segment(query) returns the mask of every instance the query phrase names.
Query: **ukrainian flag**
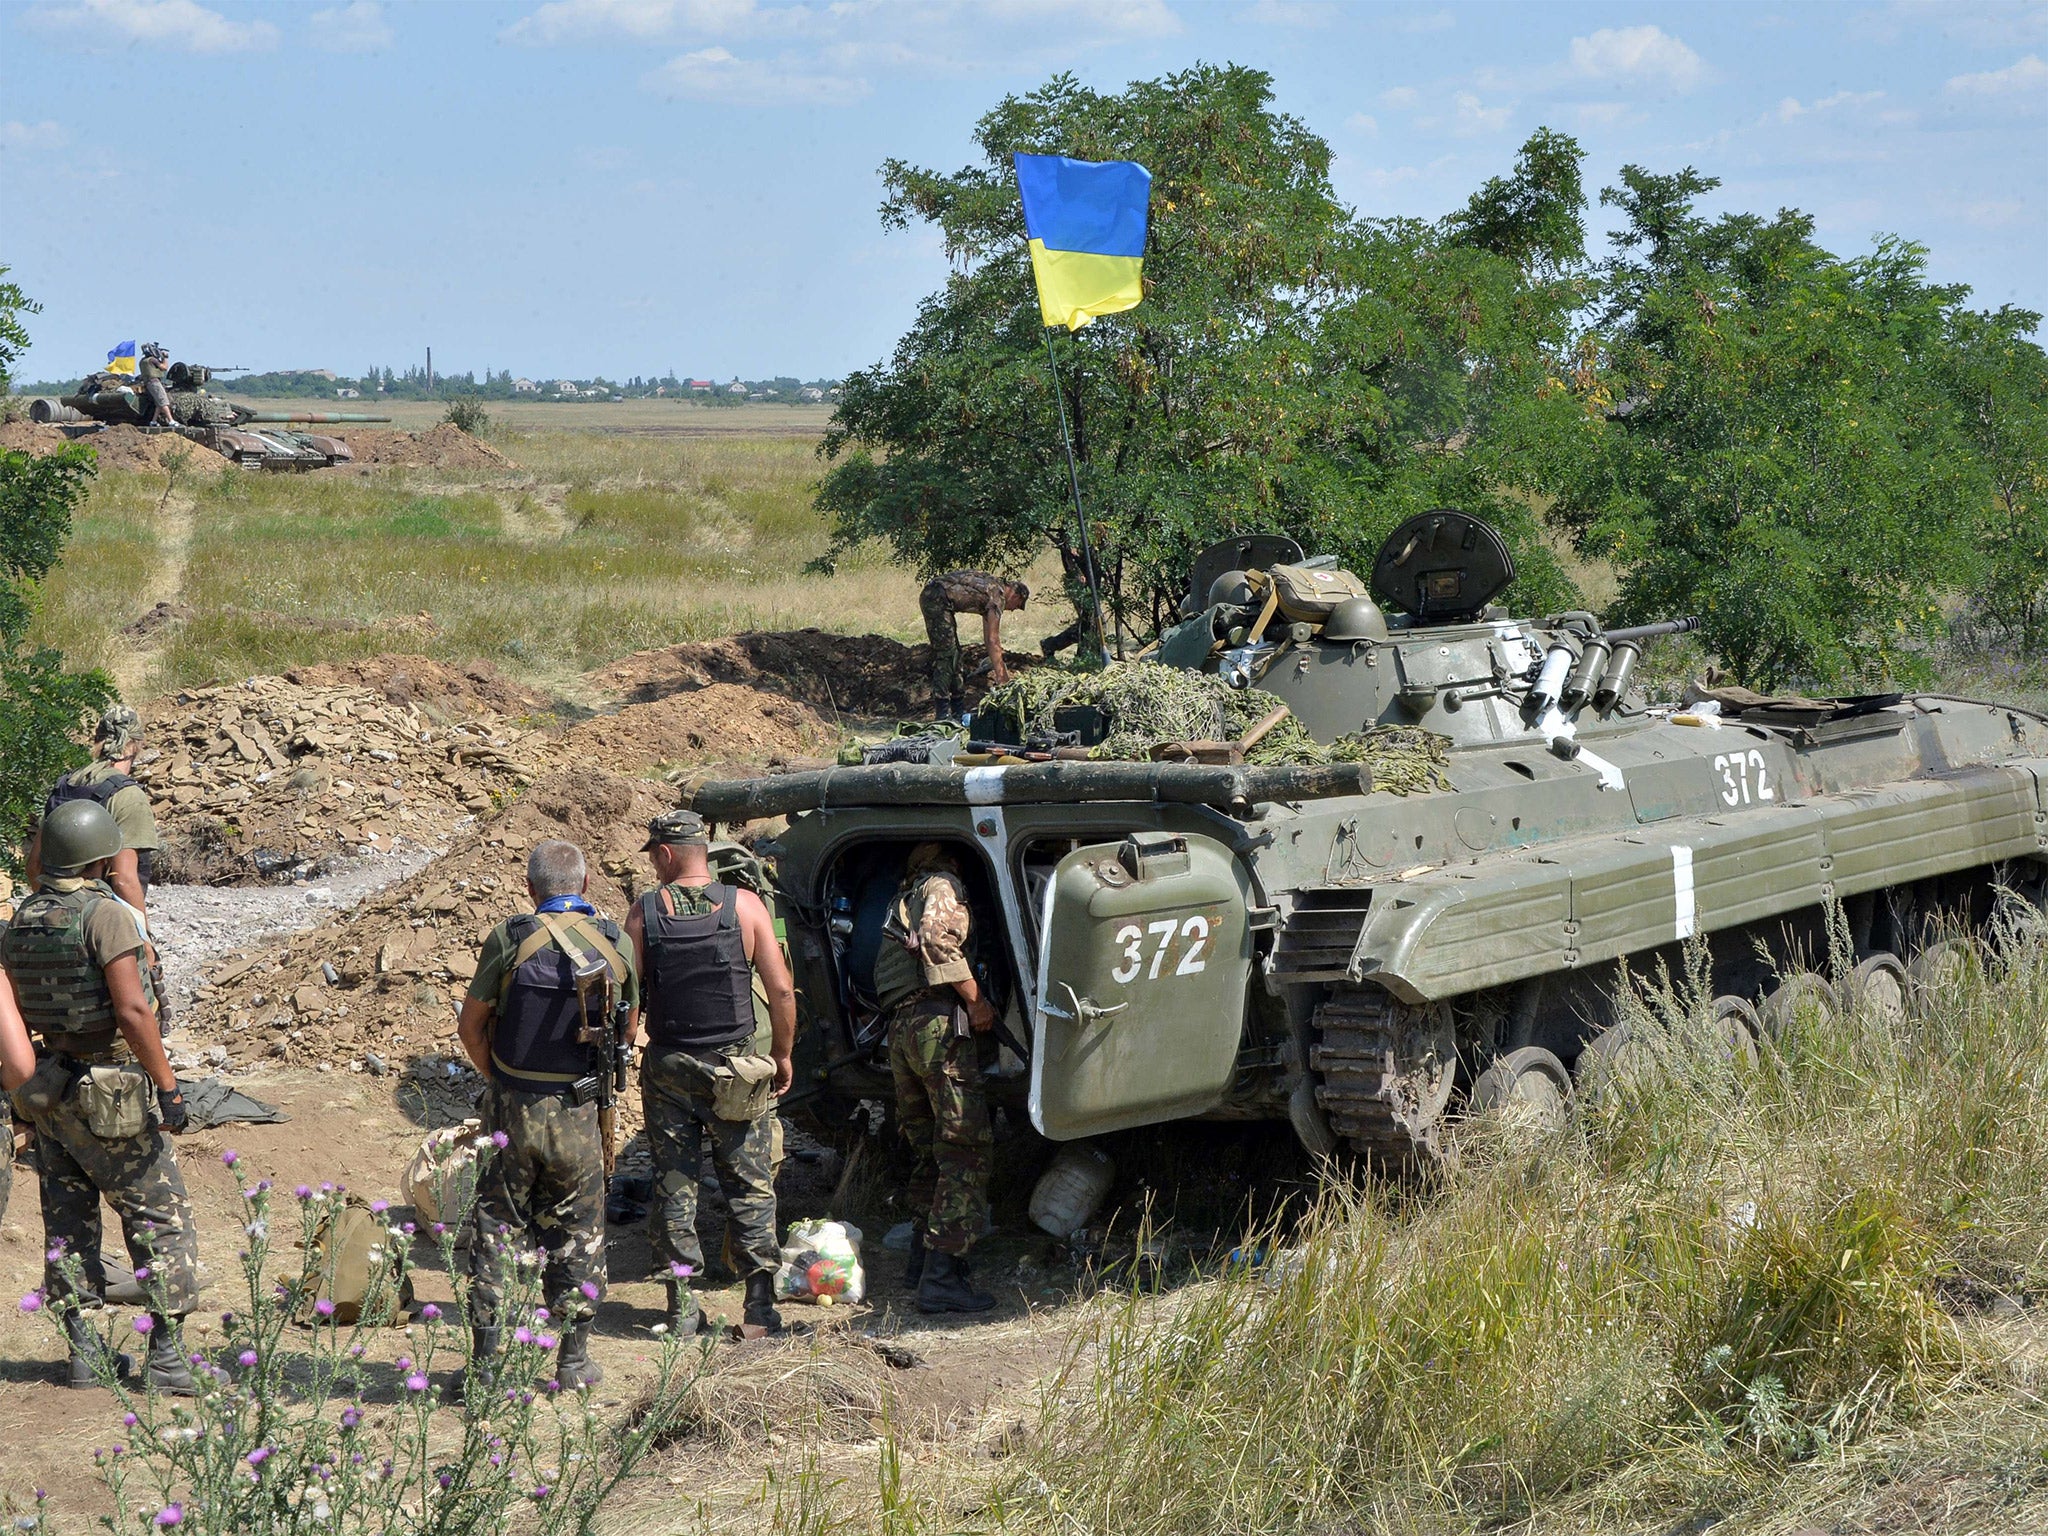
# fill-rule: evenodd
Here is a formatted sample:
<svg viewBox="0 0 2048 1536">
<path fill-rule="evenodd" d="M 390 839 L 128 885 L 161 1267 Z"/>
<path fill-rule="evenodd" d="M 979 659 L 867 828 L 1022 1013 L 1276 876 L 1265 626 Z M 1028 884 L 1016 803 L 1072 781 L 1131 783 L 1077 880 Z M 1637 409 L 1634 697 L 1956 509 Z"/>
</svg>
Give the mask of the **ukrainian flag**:
<svg viewBox="0 0 2048 1536">
<path fill-rule="evenodd" d="M 1096 317 L 1131 310 L 1142 300 L 1141 270 L 1147 229 L 1150 174 L 1133 161 L 1087 162 L 1061 157 L 1018 153 L 1014 159 L 1043 322 L 1076 330 Z"/>
<path fill-rule="evenodd" d="M 138 372 L 137 344 L 133 339 L 119 344 L 107 354 L 107 367 L 105 371 L 116 374 L 134 375 Z"/>
</svg>

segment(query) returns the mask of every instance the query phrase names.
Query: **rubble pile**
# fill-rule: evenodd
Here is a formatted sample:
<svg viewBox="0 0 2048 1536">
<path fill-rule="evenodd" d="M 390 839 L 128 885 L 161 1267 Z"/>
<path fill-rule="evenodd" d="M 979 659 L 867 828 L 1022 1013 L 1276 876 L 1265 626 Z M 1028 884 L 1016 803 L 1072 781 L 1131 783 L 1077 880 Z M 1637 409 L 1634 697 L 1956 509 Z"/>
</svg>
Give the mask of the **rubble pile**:
<svg viewBox="0 0 2048 1536">
<path fill-rule="evenodd" d="M 844 635 L 808 629 L 784 632 L 749 632 L 710 641 L 689 643 L 632 654 L 587 675 L 591 686 L 628 701 L 646 701 L 720 683 L 775 690 L 827 713 L 889 719 L 913 716 L 930 700 L 930 658 L 928 645 L 909 646 L 879 635 Z M 968 671 L 973 671 L 985 654 L 981 646 L 967 646 L 962 649 Z"/>
<path fill-rule="evenodd" d="M 170 467 L 169 456 L 182 456 L 177 460 L 189 471 L 219 471 L 228 461 L 214 450 L 170 432 L 147 433 L 137 426 L 123 425 L 68 431 L 57 425 L 41 425 L 23 421 L 0 425 L 0 449 L 26 452 L 40 456 L 72 442 L 82 443 L 96 451 L 98 468 L 142 472 L 164 472 Z"/>
</svg>

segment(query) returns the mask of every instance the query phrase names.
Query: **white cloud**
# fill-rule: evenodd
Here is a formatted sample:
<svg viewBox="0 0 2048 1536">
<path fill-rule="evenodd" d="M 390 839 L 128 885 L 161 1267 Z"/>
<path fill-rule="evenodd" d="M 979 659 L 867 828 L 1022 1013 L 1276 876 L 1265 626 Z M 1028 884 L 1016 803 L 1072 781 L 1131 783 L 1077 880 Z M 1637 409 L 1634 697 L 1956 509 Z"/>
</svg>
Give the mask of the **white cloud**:
<svg viewBox="0 0 2048 1536">
<path fill-rule="evenodd" d="M 541 44 L 614 36 L 651 42 L 683 32 L 724 35 L 739 31 L 759 16 L 754 0 L 553 0 L 512 24 L 502 35 L 509 40 Z"/>
<path fill-rule="evenodd" d="M 265 20 L 236 22 L 191 0 L 64 0 L 60 3 L 42 5 L 29 13 L 30 24 L 47 35 L 76 38 L 89 45 L 123 44 L 164 46 L 195 53 L 218 53 L 266 49 L 277 45 L 278 27 Z"/>
<path fill-rule="evenodd" d="M 1179 17 L 1164 0 L 981 0 L 977 3 L 935 5 L 929 8 L 937 19 L 959 19 L 975 27 L 990 19 L 998 24 L 1057 25 L 1082 38 L 1156 38 L 1177 35 L 1182 29 Z M 897 10 L 891 3 L 877 6 L 870 1 L 867 5 L 830 7 L 835 15 L 855 9 L 878 15 Z"/>
<path fill-rule="evenodd" d="M 1704 61 L 1690 47 L 1653 24 L 1626 28 L 1602 28 L 1587 36 L 1574 38 L 1570 45 L 1571 65 L 1578 74 L 1590 78 L 1622 82 L 1635 82 L 1680 92 L 1690 91 L 1704 80 L 1707 72 Z"/>
<path fill-rule="evenodd" d="M 1767 122 L 1789 123 L 1799 118 L 1843 108 L 1867 105 L 1883 98 L 1885 93 L 1880 90 L 1861 92 L 1842 90 L 1804 105 L 1796 98 L 1787 96 L 1763 118 Z"/>
<path fill-rule="evenodd" d="M 1363 113 L 1352 113 L 1345 121 L 1346 128 L 1366 136 L 1377 136 L 1379 130 L 1377 121 L 1373 116 Z"/>
<path fill-rule="evenodd" d="M 1408 110 L 1418 105 L 1420 100 L 1420 92 L 1414 88 L 1405 86 L 1392 88 L 1382 92 L 1378 98 L 1380 106 L 1392 110 Z"/>
<path fill-rule="evenodd" d="M 380 0 L 350 0 L 347 4 L 313 12 L 309 19 L 309 29 L 312 40 L 317 47 L 334 52 L 378 52 L 390 47 L 394 40 L 394 33 L 385 18 Z"/>
<path fill-rule="evenodd" d="M 648 74 L 647 85 L 670 96 L 730 105 L 772 106 L 849 104 L 870 95 L 871 87 L 866 79 L 819 72 L 796 63 L 739 58 L 720 46 L 683 54 Z"/>
<path fill-rule="evenodd" d="M 2037 55 L 2030 54 L 2004 69 L 1955 76 L 1948 80 L 1946 89 L 1955 94 L 1989 97 L 2000 97 L 2018 94 L 2039 101 L 2044 93 L 2048 93 L 2048 65 Z"/>
<path fill-rule="evenodd" d="M 1965 205 L 1961 211 L 1965 220 L 1975 226 L 1988 229 L 2006 228 L 2021 221 L 2028 212 L 2028 205 L 2024 199 L 1987 200 Z"/>
<path fill-rule="evenodd" d="M 1483 105 L 1479 97 L 1469 91 L 1460 91 L 1454 94 L 1452 115 L 1448 126 L 1452 132 L 1462 136 L 1470 136 L 1501 131 L 1507 124 L 1512 110 L 1508 107 L 1487 108 Z"/>
<path fill-rule="evenodd" d="M 67 142 L 68 136 L 60 124 L 53 120 L 45 120 L 34 123 L 11 120 L 0 122 L 0 151 L 45 151 L 60 148 Z"/>
<path fill-rule="evenodd" d="M 1613 101 L 1589 101 L 1569 104 L 1566 108 L 1581 128 L 1606 128 L 1643 121 L 1645 115 L 1629 103 Z"/>
</svg>

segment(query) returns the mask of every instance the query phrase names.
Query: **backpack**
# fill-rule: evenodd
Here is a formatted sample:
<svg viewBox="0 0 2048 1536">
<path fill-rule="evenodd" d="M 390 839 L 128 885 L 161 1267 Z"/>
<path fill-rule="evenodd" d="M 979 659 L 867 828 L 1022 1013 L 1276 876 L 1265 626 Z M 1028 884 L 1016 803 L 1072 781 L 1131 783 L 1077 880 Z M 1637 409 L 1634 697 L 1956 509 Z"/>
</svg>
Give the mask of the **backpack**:
<svg viewBox="0 0 2048 1536">
<path fill-rule="evenodd" d="M 410 1276 L 400 1277 L 398 1255 L 383 1214 L 373 1212 L 365 1198 L 351 1194 L 341 1203 L 327 1202 L 305 1251 L 307 1262 L 299 1284 L 300 1306 L 295 1320 L 306 1325 L 329 1321 L 342 1327 L 364 1321 L 381 1325 L 401 1321 L 411 1309 L 414 1297 Z M 314 1304 L 323 1299 L 334 1302 L 332 1318 L 320 1318 Z"/>
</svg>

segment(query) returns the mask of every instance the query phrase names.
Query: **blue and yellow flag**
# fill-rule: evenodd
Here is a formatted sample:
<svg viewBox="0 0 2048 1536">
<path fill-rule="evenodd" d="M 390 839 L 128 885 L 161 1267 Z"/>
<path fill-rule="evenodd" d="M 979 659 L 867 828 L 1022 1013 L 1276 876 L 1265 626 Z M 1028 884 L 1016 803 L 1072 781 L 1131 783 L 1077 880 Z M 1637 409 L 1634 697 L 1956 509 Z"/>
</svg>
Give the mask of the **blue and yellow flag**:
<svg viewBox="0 0 2048 1536">
<path fill-rule="evenodd" d="M 1076 329 L 1101 316 L 1133 309 L 1142 299 L 1141 269 L 1147 230 L 1150 174 L 1133 161 L 1087 162 L 1061 157 L 1018 153 L 1014 160 L 1044 324 Z"/>
<path fill-rule="evenodd" d="M 119 344 L 107 354 L 107 367 L 105 371 L 116 374 L 134 375 L 138 372 L 137 344 L 133 339 Z"/>
</svg>

